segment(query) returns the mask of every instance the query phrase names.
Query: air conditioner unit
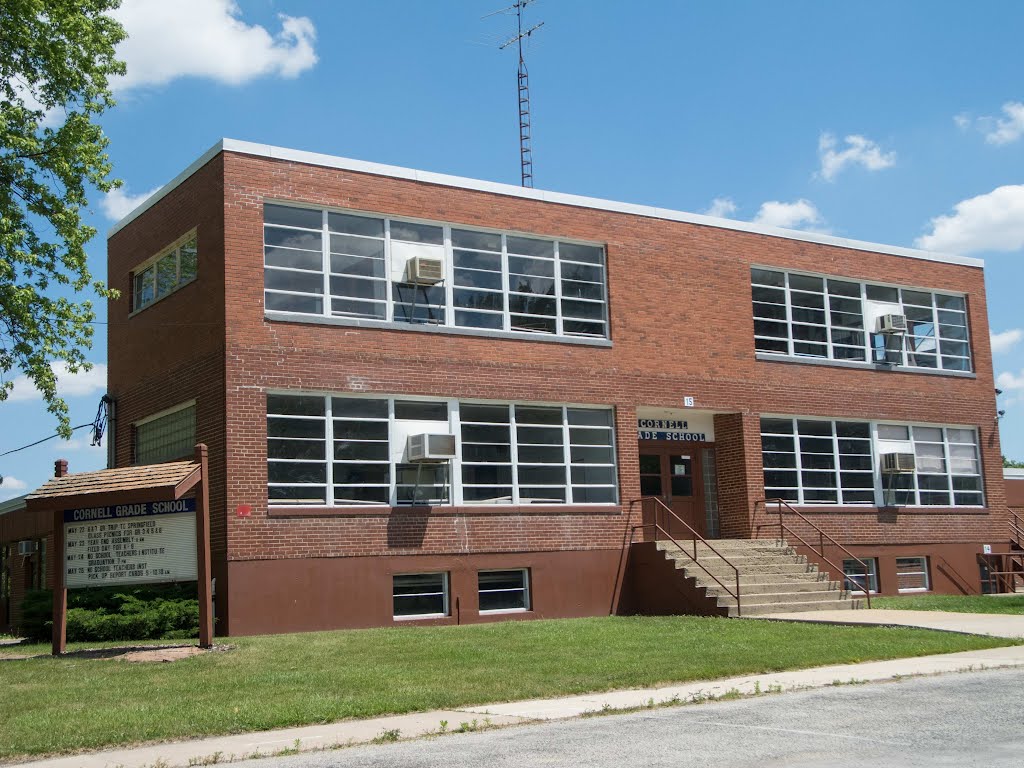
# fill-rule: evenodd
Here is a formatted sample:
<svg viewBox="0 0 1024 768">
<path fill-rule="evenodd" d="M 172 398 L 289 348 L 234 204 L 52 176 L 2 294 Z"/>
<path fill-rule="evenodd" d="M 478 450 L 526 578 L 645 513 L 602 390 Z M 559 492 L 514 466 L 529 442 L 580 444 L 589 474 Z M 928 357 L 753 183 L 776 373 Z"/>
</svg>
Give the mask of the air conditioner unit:
<svg viewBox="0 0 1024 768">
<path fill-rule="evenodd" d="M 38 550 L 38 542 L 33 540 L 23 540 L 18 542 L 18 554 L 21 556 L 31 556 Z"/>
<path fill-rule="evenodd" d="M 437 462 L 444 461 L 454 458 L 456 454 L 456 445 L 455 436 L 450 434 L 418 434 L 408 436 L 407 447 L 408 461 L 413 463 L 426 462 Z"/>
<path fill-rule="evenodd" d="M 444 263 L 442 259 L 420 256 L 416 256 L 407 263 L 408 275 L 408 281 L 415 284 L 432 285 L 444 281 Z"/>
<path fill-rule="evenodd" d="M 878 333 L 893 335 L 906 333 L 908 329 L 906 316 L 901 314 L 887 314 L 878 318 Z"/>
<path fill-rule="evenodd" d="M 915 470 L 915 455 L 912 453 L 886 453 L 881 456 L 882 462 L 882 470 L 883 474 L 898 474 L 913 473 Z"/>
</svg>

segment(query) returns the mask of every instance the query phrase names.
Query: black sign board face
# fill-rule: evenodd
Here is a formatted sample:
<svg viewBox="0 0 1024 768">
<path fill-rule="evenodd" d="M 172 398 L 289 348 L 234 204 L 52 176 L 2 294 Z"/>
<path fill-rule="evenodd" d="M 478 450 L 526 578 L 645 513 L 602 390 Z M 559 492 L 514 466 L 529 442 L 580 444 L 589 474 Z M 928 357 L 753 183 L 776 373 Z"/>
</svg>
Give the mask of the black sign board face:
<svg viewBox="0 0 1024 768">
<path fill-rule="evenodd" d="M 76 587 L 193 580 L 197 578 L 195 499 L 176 500 L 67 510 L 63 512 L 64 524 L 66 583 L 69 588 Z"/>
</svg>

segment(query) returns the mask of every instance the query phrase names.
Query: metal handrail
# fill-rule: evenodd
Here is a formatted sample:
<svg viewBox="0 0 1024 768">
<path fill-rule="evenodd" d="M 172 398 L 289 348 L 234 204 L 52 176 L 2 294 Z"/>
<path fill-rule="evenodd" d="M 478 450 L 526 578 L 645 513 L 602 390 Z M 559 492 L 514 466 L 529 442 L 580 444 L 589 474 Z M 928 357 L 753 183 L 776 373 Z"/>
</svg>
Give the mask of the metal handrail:
<svg viewBox="0 0 1024 768">
<path fill-rule="evenodd" d="M 1011 540 L 1019 547 L 1024 549 L 1024 520 L 1011 510 L 1009 513 L 1009 524 L 1011 535 Z"/>
<path fill-rule="evenodd" d="M 1016 583 L 1017 579 L 1024 581 L 1024 553 L 1010 553 L 984 556 L 980 557 L 997 558 L 1002 567 L 1010 570 L 993 570 L 989 567 L 987 581 L 989 585 L 989 590 L 999 593 L 1016 591 Z"/>
<path fill-rule="evenodd" d="M 870 570 L 866 563 L 855 555 L 790 505 L 786 500 L 780 498 L 762 499 L 757 503 L 763 503 L 767 512 L 768 504 L 773 503 L 777 505 L 779 520 L 780 539 L 786 540 L 785 532 L 788 532 L 811 551 L 815 552 L 814 547 L 800 536 L 797 532 L 785 525 L 783 518 L 783 505 L 791 513 L 798 517 L 819 534 L 819 551 L 815 553 L 833 570 L 843 574 L 844 583 L 848 581 L 864 593 L 867 603 L 867 607 L 871 608 L 870 577 Z M 839 567 L 826 557 L 824 547 L 825 539 L 855 561 L 862 567 L 864 576 L 864 585 L 859 585 L 846 577 L 845 569 Z"/>
<path fill-rule="evenodd" d="M 644 502 L 653 501 L 687 529 L 693 536 L 693 556 L 684 550 L 682 545 L 663 527 L 657 521 L 657 513 L 653 523 L 637 525 L 632 528 L 633 534 L 638 529 L 653 527 L 660 532 L 684 554 L 689 557 L 723 589 L 736 600 L 737 616 L 742 616 L 739 575 L 739 569 L 720 553 L 702 536 L 683 520 L 657 496 L 645 496 L 631 501 L 629 505 L 632 512 L 633 504 L 641 503 L 641 520 Z M 735 593 L 726 586 L 716 576 L 700 564 L 697 552 L 697 540 L 704 544 L 735 572 Z"/>
</svg>

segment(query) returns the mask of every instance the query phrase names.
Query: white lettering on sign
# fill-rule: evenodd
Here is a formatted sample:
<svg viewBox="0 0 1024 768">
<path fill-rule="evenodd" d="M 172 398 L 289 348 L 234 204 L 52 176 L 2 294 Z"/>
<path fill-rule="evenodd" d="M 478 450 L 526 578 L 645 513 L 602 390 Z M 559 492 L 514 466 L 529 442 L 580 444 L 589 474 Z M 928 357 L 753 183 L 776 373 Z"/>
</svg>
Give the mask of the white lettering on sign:
<svg viewBox="0 0 1024 768">
<path fill-rule="evenodd" d="M 662 431 L 640 430 L 638 433 L 638 439 L 643 440 L 659 440 L 683 442 L 707 442 L 707 435 L 704 433 L 698 433 L 671 431 Z"/>
<path fill-rule="evenodd" d="M 188 508 L 188 501 L 153 502 L 158 511 L 146 518 L 146 505 L 127 505 L 97 510 L 75 510 L 75 512 L 112 511 L 113 516 L 89 516 L 74 514 L 75 522 L 65 522 L 65 564 L 68 588 L 150 582 L 192 580 L 197 579 L 195 514 L 190 511 L 173 513 L 173 509 Z"/>
<path fill-rule="evenodd" d="M 688 429 L 688 422 L 683 420 L 638 419 L 638 428 L 642 430 L 682 430 L 684 431 Z"/>
</svg>

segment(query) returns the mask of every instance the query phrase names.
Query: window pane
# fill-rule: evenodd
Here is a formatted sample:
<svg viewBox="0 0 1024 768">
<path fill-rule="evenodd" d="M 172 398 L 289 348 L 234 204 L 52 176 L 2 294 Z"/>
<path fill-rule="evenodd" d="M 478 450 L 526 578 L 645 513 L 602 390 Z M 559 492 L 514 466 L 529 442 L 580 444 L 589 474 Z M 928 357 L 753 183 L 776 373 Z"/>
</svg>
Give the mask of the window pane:
<svg viewBox="0 0 1024 768">
<path fill-rule="evenodd" d="M 384 223 L 383 219 L 328 212 L 328 227 L 332 232 L 336 232 L 370 237 L 383 238 L 384 234 Z"/>
<path fill-rule="evenodd" d="M 270 204 L 264 204 L 264 220 L 266 224 L 276 224 L 294 227 L 302 227 L 316 229 L 320 229 L 322 225 L 322 216 L 321 211 L 295 207 Z"/>
<path fill-rule="evenodd" d="M 443 229 L 439 226 L 391 220 L 390 233 L 392 239 L 408 242 L 440 245 L 443 244 Z"/>
</svg>

